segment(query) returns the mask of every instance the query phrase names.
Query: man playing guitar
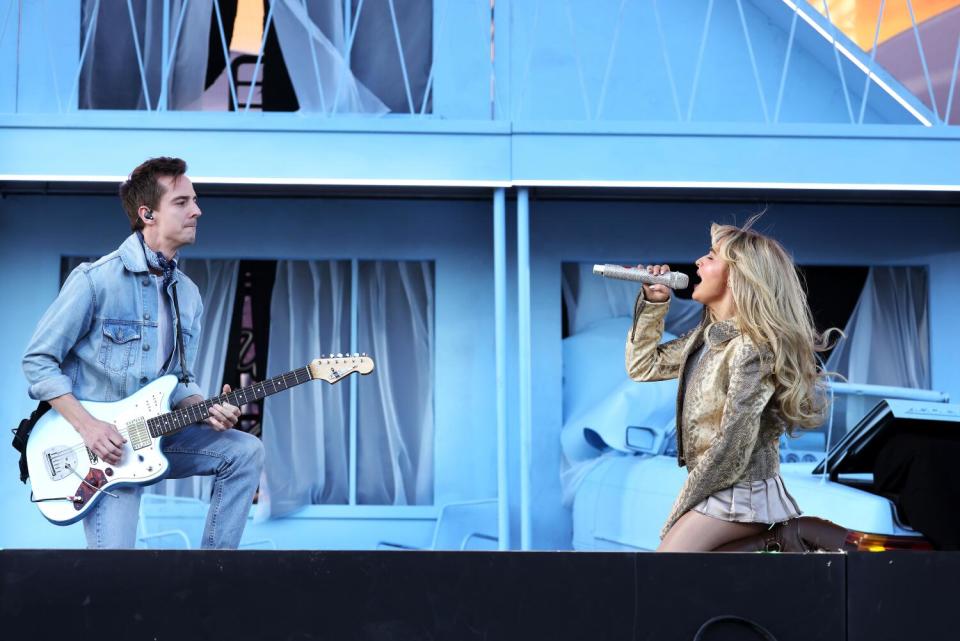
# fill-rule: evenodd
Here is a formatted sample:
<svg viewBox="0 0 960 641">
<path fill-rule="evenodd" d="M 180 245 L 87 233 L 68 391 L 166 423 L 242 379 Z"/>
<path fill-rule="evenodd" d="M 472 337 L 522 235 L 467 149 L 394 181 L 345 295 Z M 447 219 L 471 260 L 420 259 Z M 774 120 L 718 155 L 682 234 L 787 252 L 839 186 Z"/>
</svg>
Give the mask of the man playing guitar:
<svg viewBox="0 0 960 641">
<path fill-rule="evenodd" d="M 179 248 L 194 243 L 201 211 L 183 159 L 154 157 L 137 167 L 120 187 L 120 196 L 133 233 L 113 252 L 92 263 L 82 264 L 71 273 L 55 301 L 41 319 L 22 360 L 31 398 L 46 401 L 75 428 L 93 457 L 116 466 L 133 451 L 123 447 L 127 440 L 113 424 L 96 419 L 79 401 L 120 401 L 164 374 L 175 374 L 179 380 L 170 397 L 170 405 L 183 408 L 204 401 L 200 389 L 191 377 L 200 337 L 202 304 L 197 286 L 175 266 Z M 239 419 L 239 408 L 228 403 L 210 405 L 208 418 L 164 438 L 162 448 L 169 461 L 168 479 L 210 474 L 216 476 L 201 545 L 205 548 L 237 548 L 263 465 L 263 445 L 257 437 L 232 429 Z M 142 485 L 110 488 L 83 518 L 88 548 L 134 548 Z"/>
</svg>

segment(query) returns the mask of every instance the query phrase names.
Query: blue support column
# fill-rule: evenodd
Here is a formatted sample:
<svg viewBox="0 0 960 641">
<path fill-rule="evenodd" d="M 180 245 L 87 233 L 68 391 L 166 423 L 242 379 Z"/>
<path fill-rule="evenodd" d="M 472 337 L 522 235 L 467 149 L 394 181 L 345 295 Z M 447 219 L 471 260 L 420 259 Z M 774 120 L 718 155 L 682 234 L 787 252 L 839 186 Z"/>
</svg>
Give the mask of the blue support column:
<svg viewBox="0 0 960 641">
<path fill-rule="evenodd" d="M 531 352 L 530 248 L 529 219 L 529 192 L 525 187 L 518 190 L 517 209 L 517 235 L 518 315 L 519 378 L 520 472 L 521 550 L 532 550 L 531 495 L 531 455 L 532 433 L 531 372 L 532 365 Z"/>
<path fill-rule="evenodd" d="M 505 188 L 497 188 L 494 192 L 493 210 L 494 234 L 495 304 L 495 326 L 497 429 L 498 536 L 498 549 L 503 550 L 509 549 L 509 514 L 506 401 L 506 224 Z"/>
</svg>

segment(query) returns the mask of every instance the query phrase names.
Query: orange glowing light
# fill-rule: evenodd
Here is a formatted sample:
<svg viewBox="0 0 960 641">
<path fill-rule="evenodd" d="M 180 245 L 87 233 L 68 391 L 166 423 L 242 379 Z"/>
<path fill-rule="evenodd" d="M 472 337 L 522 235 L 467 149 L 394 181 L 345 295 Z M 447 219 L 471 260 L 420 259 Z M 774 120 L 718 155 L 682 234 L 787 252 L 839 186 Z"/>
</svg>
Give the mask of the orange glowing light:
<svg viewBox="0 0 960 641">
<path fill-rule="evenodd" d="M 844 34 L 856 42 L 859 47 L 865 51 L 870 51 L 873 46 L 881 4 L 881 0 L 807 0 L 810 5 L 826 17 L 828 10 L 830 19 Z M 879 34 L 878 45 L 912 27 L 910 8 L 905 0 L 886 0 Z M 960 0 L 912 0 L 913 15 L 918 25 L 929 19 L 960 6 Z"/>
</svg>

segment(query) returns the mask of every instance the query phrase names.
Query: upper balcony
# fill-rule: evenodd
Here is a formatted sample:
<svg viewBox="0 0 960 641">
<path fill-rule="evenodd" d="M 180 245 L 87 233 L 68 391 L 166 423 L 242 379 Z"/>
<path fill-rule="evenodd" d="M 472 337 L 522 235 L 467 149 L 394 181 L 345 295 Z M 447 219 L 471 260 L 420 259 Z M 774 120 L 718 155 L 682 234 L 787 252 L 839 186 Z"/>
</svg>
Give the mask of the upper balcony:
<svg viewBox="0 0 960 641">
<path fill-rule="evenodd" d="M 170 153 L 188 156 L 205 179 L 222 182 L 260 180 L 272 183 L 530 185 L 836 185 L 950 190 L 960 180 L 951 155 L 959 137 L 960 109 L 955 103 L 960 47 L 960 0 L 890 3 L 881 1 L 701 0 L 668 3 L 655 0 L 54 0 L 0 0 L 0 178 L 113 179 L 143 156 Z"/>
</svg>

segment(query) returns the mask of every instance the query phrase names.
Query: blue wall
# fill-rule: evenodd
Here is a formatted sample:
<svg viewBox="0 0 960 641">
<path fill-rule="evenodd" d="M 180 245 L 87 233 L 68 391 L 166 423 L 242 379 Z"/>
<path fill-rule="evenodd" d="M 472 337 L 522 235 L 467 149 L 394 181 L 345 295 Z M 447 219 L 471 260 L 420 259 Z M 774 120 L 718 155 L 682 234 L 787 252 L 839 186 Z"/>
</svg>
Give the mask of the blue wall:
<svg viewBox="0 0 960 641">
<path fill-rule="evenodd" d="M 781 83 L 783 90 L 778 122 L 831 123 L 850 122 L 841 77 L 831 46 L 807 24 L 799 20 L 784 77 L 793 12 L 781 2 L 743 2 L 743 23 L 736 2 L 715 2 L 708 17 L 708 2 L 621 2 L 617 0 L 592 0 L 571 3 L 521 2 L 512 4 L 513 117 L 517 120 L 605 120 L 723 122 L 774 122 Z M 873 85 L 863 122 L 909 123 L 917 121 Z M 840 66 L 858 118 L 864 87 L 864 75 L 844 58 Z M 751 59 L 751 48 L 759 79 L 759 89 Z"/>
</svg>

